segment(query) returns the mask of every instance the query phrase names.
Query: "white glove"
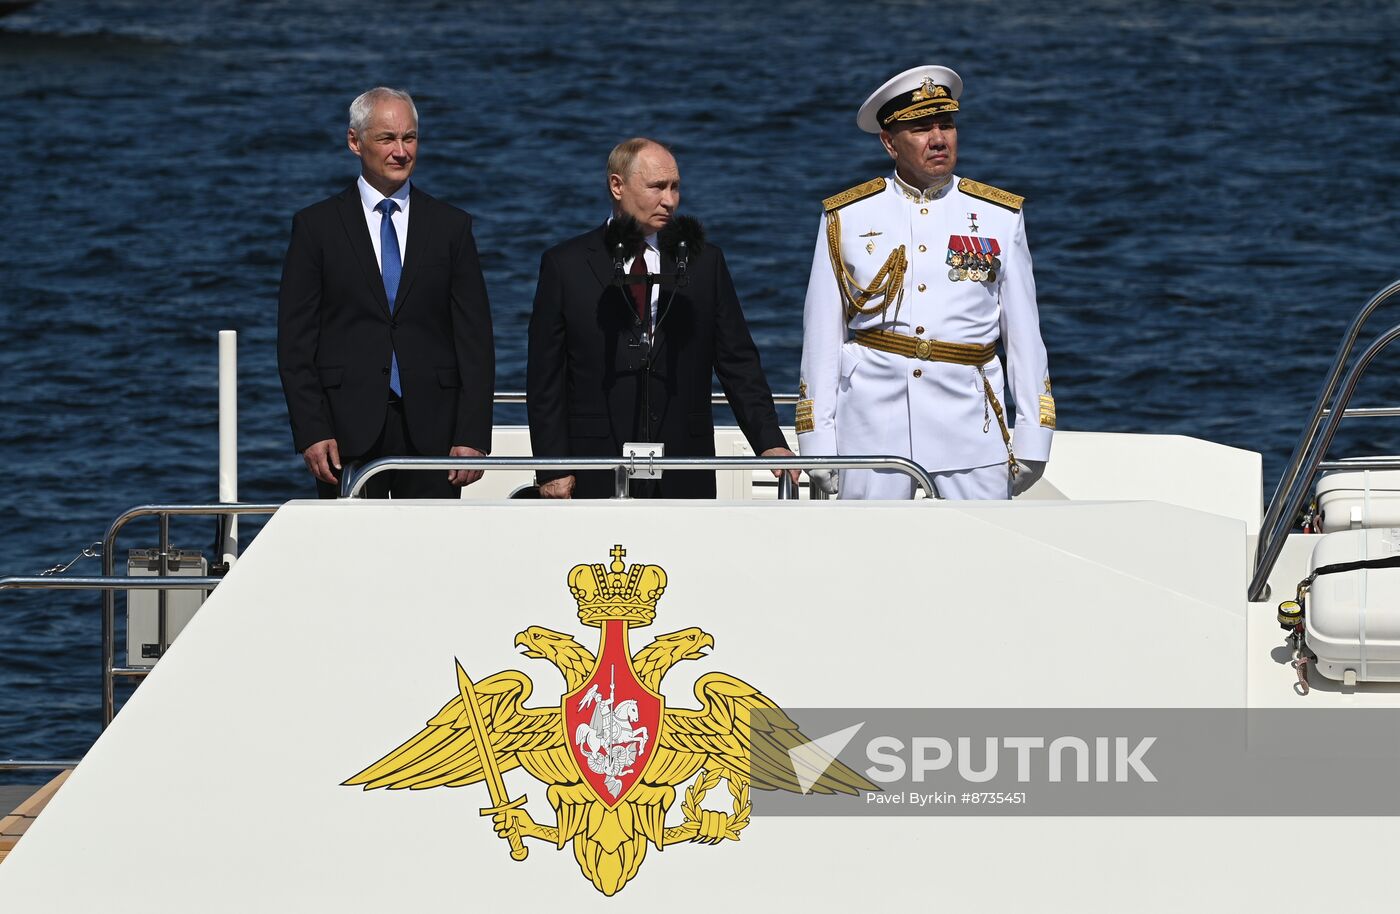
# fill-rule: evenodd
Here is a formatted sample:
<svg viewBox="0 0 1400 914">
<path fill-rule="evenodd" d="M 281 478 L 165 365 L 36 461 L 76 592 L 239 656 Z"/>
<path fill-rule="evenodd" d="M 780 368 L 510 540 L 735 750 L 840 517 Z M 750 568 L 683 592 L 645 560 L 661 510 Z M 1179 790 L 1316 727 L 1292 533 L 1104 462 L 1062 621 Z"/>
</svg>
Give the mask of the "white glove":
<svg viewBox="0 0 1400 914">
<path fill-rule="evenodd" d="M 1043 475 L 1046 465 L 1046 461 L 1021 460 L 1017 459 L 1016 463 L 1018 470 L 1012 477 L 1012 496 L 1019 495 L 1031 488 Z"/>
<path fill-rule="evenodd" d="M 839 470 L 833 469 L 812 469 L 807 472 L 811 485 L 828 496 L 836 496 L 839 491 Z"/>
</svg>

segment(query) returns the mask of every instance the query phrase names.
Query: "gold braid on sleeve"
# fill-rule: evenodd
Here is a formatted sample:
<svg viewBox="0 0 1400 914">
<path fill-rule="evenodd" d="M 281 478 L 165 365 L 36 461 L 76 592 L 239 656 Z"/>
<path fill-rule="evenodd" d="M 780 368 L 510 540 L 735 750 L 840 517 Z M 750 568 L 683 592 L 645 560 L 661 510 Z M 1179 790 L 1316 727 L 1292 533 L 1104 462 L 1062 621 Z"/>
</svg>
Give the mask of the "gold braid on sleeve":
<svg viewBox="0 0 1400 914">
<path fill-rule="evenodd" d="M 902 300 L 904 278 L 907 267 L 906 247 L 902 245 L 893 250 L 868 287 L 861 286 L 851 275 L 841 254 L 839 213 L 835 210 L 827 212 L 827 236 L 830 258 L 837 285 L 845 306 L 846 319 L 849 320 L 858 313 L 863 314 L 886 311 L 891 302 L 895 302 L 897 314 L 899 304 Z M 868 305 L 870 299 L 880 297 L 879 303 Z"/>
</svg>

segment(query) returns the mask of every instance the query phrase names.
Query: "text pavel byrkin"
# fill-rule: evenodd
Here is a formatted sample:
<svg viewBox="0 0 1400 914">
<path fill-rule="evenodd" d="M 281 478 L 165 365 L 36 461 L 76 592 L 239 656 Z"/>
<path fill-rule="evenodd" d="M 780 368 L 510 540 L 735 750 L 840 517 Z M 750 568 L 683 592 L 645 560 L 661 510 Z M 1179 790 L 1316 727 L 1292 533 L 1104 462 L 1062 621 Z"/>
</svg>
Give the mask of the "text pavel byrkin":
<svg viewBox="0 0 1400 914">
<path fill-rule="evenodd" d="M 907 805 L 915 807 L 953 805 L 1020 805 L 1028 803 L 1028 796 L 1026 792 L 976 792 L 964 791 L 959 794 L 948 791 L 935 791 L 931 793 L 925 793 L 913 791 L 903 792 L 872 792 L 866 792 L 865 799 L 866 805 L 879 806 L 894 806 Z"/>
<path fill-rule="evenodd" d="M 954 773 L 964 781 L 982 783 L 995 779 L 1004 765 L 1008 774 L 1014 765 L 1017 782 L 1074 782 L 1123 783 L 1133 780 L 1156 783 L 1157 779 L 1143 759 L 1157 737 L 1094 737 L 1090 739 L 1068 736 L 1049 739 L 1035 736 L 987 737 L 983 738 L 959 737 L 952 740 L 933 736 L 914 737 L 907 741 L 891 736 L 873 738 L 866 745 L 866 757 L 872 764 L 863 772 L 874 782 L 889 784 L 906 780 L 922 783 L 932 772 Z"/>
</svg>

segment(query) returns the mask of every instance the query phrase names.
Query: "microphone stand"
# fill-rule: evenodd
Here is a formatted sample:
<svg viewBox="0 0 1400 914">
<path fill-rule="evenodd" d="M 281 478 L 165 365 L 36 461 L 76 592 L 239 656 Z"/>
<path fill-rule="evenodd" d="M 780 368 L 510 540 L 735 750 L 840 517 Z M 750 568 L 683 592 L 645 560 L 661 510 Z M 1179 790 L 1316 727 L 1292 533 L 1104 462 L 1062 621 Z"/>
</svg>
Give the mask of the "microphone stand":
<svg viewBox="0 0 1400 914">
<path fill-rule="evenodd" d="M 689 249 L 686 241 L 680 241 L 677 247 L 675 272 L 659 273 L 629 274 L 622 268 L 627 255 L 621 242 L 616 246 L 613 253 L 614 273 L 611 284 L 625 290 L 627 286 L 645 283 L 648 314 L 650 310 L 650 290 L 653 284 L 659 285 L 666 280 L 673 281 L 671 293 L 664 305 L 659 307 L 655 327 L 641 327 L 640 344 L 642 348 L 641 397 L 642 423 L 645 433 L 640 440 L 653 441 L 652 415 L 651 410 L 652 350 L 655 332 L 659 329 L 680 287 L 689 285 L 688 269 Z M 633 319 L 637 326 L 641 326 L 641 318 L 637 314 Z"/>
</svg>

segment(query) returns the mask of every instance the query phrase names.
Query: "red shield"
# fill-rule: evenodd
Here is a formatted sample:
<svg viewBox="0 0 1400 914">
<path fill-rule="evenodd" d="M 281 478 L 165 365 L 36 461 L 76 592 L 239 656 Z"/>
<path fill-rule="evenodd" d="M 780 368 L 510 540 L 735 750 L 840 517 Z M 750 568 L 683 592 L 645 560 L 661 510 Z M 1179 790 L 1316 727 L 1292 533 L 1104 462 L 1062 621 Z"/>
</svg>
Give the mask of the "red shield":
<svg viewBox="0 0 1400 914">
<path fill-rule="evenodd" d="M 602 638 L 595 667 L 582 686 L 562 697 L 562 712 L 571 755 L 578 767 L 583 782 L 589 784 L 602 802 L 611 808 L 620 803 L 640 777 L 653 756 L 663 715 L 664 697 L 642 685 L 633 668 L 628 643 L 628 623 L 618 620 L 608 620 L 603 623 Z"/>
</svg>

